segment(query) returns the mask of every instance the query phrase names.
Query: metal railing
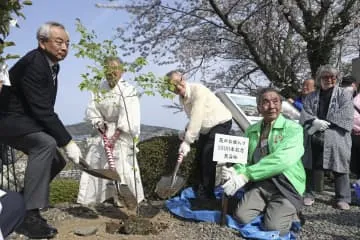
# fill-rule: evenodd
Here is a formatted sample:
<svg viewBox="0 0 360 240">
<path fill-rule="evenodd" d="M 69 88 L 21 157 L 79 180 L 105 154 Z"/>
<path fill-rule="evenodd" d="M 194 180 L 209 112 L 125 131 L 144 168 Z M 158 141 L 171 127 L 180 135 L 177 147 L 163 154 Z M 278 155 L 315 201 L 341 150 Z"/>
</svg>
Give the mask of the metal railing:
<svg viewBox="0 0 360 240">
<path fill-rule="evenodd" d="M 15 165 L 16 160 L 15 150 L 12 148 L 6 145 L 2 144 L 0 144 L 0 175 L 1 173 L 0 187 L 1 189 L 18 191 L 18 181 L 16 176 Z"/>
</svg>

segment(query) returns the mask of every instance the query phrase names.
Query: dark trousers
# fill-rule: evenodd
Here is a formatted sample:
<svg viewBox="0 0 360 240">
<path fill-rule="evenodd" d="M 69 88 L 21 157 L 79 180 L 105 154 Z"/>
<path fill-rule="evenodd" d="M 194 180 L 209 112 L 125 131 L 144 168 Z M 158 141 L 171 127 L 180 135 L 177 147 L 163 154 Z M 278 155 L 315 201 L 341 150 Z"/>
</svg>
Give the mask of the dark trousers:
<svg viewBox="0 0 360 240">
<path fill-rule="evenodd" d="M 24 136 L 0 138 L 0 142 L 8 145 L 23 152 L 28 155 L 28 160 L 27 167 L 25 171 L 24 186 L 24 197 L 27 210 L 43 208 L 48 207 L 49 193 L 49 187 L 51 180 L 66 166 L 66 162 L 57 150 L 57 144 L 54 138 L 44 132 L 35 132 Z"/>
<path fill-rule="evenodd" d="M 323 169 L 323 147 L 312 144 L 312 169 L 306 169 L 306 186 L 305 197 L 314 197 L 313 191 L 322 191 L 322 186 L 316 186 L 320 184 L 319 183 L 319 178 L 323 177 L 324 170 Z M 333 172 L 334 177 L 335 189 L 335 201 L 343 201 L 349 203 L 351 202 L 351 193 L 349 175 L 348 173 L 341 173 Z"/>
<path fill-rule="evenodd" d="M 195 158 L 197 166 L 197 176 L 199 176 L 199 182 L 205 189 L 206 193 L 210 196 L 214 195 L 215 180 L 216 170 L 216 162 L 213 162 L 213 155 L 215 135 L 217 133 L 224 134 L 228 134 L 231 128 L 232 124 L 232 120 L 223 123 L 215 126 L 206 134 L 200 134 L 196 149 L 196 154 Z"/>
<path fill-rule="evenodd" d="M 24 218 L 25 214 L 25 207 L 24 200 L 21 194 L 16 192 L 8 192 L 5 196 L 1 197 L 0 200 L 2 206 L 2 210 L 0 214 L 0 228 L 3 235 L 5 237 L 7 236 L 14 231 L 15 228 L 21 224 Z"/>
<path fill-rule="evenodd" d="M 356 173 L 357 178 L 360 178 L 360 135 L 352 135 L 352 143 L 351 156 L 350 169 L 355 175 Z"/>
</svg>

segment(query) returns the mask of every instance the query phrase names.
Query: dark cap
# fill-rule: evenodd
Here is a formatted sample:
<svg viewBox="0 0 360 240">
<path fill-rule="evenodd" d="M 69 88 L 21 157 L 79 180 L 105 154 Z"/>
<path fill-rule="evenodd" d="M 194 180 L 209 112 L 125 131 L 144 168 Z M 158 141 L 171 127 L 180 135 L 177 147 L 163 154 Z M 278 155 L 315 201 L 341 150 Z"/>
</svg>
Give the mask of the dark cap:
<svg viewBox="0 0 360 240">
<path fill-rule="evenodd" d="M 356 79 L 352 76 L 350 75 L 348 75 L 344 77 L 343 78 L 341 82 L 341 86 L 344 87 L 350 86 L 352 83 L 356 83 Z"/>
</svg>

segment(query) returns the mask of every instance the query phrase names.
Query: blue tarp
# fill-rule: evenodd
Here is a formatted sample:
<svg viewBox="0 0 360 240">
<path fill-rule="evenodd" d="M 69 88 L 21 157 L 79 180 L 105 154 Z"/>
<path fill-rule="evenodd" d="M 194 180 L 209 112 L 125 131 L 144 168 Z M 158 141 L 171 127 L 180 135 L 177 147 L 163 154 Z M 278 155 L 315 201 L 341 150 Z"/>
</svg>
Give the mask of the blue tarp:
<svg viewBox="0 0 360 240">
<path fill-rule="evenodd" d="M 191 210 L 191 204 L 190 199 L 195 199 L 196 197 L 192 187 L 184 189 L 179 196 L 175 197 L 166 201 L 166 206 L 171 213 L 175 215 L 186 219 L 206 222 L 219 223 L 220 219 L 221 212 L 214 210 Z M 260 216 L 255 219 L 250 223 L 245 225 L 240 224 L 229 215 L 226 216 L 227 222 L 227 226 L 234 229 L 239 231 L 242 237 L 246 238 L 264 240 L 273 239 L 288 240 L 292 240 L 296 239 L 296 233 L 300 231 L 300 223 L 295 221 L 292 225 L 291 232 L 285 236 L 280 237 L 278 231 L 262 231 L 260 228 L 260 224 L 262 216 Z M 221 188 L 217 188 L 215 192 L 217 198 L 221 198 L 222 192 Z M 241 197 L 242 193 L 240 190 L 235 197 Z"/>
</svg>

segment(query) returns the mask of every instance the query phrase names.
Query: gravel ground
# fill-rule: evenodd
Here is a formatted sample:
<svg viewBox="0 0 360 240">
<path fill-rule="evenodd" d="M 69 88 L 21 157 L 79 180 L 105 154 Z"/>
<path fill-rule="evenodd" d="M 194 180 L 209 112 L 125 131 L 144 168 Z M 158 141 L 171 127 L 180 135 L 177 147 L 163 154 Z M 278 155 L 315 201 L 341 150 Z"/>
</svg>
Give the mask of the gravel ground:
<svg viewBox="0 0 360 240">
<path fill-rule="evenodd" d="M 117 222 L 121 219 L 129 215 L 134 215 L 134 212 L 130 212 L 123 208 L 115 208 L 109 205 L 102 205 L 94 207 L 85 208 L 78 205 L 70 204 L 61 204 L 44 212 L 44 216 L 59 229 L 59 233 L 56 239 L 81 239 L 88 240 L 103 239 L 154 240 L 184 239 L 189 240 L 199 240 L 220 239 L 224 240 L 239 239 L 243 239 L 237 232 L 231 229 L 208 223 L 200 223 L 182 220 L 174 217 L 165 210 L 161 202 L 152 202 L 152 205 L 143 205 L 139 211 L 140 215 L 154 223 L 163 226 L 158 228 L 159 234 L 139 235 L 110 234 L 105 232 L 105 222 Z M 343 239 L 360 239 L 360 207 L 354 203 L 349 211 L 343 211 L 334 209 L 332 199 L 333 193 L 329 192 L 325 192 L 316 196 L 316 203 L 311 207 L 305 207 L 303 211 L 306 221 L 300 234 L 298 239 L 334 239 L 338 240 Z M 83 226 L 98 228 L 96 235 L 78 237 L 73 233 Z M 27 239 L 23 236 L 19 236 L 13 233 L 8 239 L 16 240 L 21 239 Z"/>
</svg>

